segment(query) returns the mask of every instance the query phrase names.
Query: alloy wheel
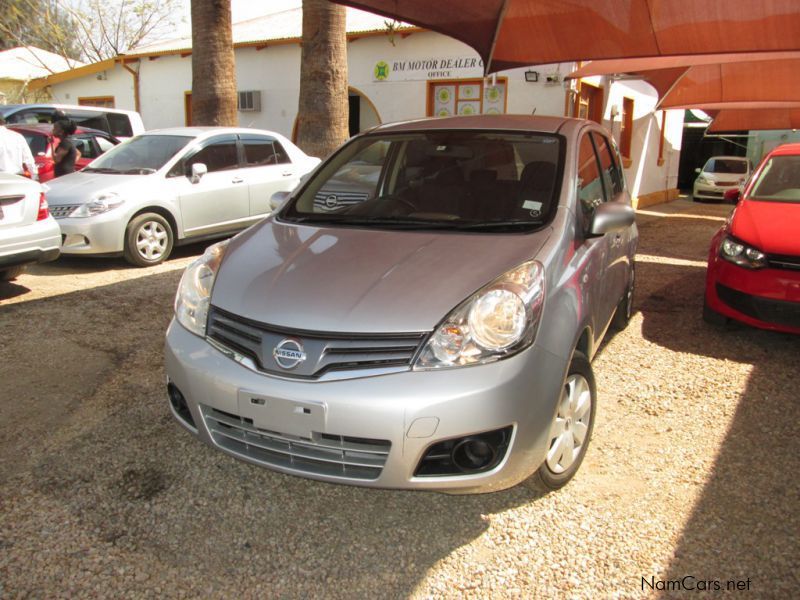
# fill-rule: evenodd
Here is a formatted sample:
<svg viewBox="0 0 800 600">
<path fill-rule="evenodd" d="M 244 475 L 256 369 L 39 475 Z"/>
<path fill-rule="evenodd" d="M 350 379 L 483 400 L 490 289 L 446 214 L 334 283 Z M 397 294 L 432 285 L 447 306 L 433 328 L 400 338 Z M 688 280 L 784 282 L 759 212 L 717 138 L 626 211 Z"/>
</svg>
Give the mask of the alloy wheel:
<svg viewBox="0 0 800 600">
<path fill-rule="evenodd" d="M 550 445 L 546 459 L 547 467 L 554 473 L 559 474 L 568 470 L 581 455 L 590 428 L 592 399 L 590 387 L 588 382 L 581 374 L 571 374 L 566 380 L 550 436 Z"/>
</svg>

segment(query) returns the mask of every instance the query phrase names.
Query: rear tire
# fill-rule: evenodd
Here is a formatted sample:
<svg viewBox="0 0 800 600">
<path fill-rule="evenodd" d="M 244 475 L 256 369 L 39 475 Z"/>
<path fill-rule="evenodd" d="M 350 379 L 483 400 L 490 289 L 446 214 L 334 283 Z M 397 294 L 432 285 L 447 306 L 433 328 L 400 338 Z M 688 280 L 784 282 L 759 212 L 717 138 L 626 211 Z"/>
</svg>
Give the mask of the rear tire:
<svg viewBox="0 0 800 600">
<path fill-rule="evenodd" d="M 626 328 L 633 314 L 633 303 L 635 288 L 635 265 L 632 265 L 630 275 L 629 282 L 624 295 L 617 307 L 611 322 L 611 327 L 613 330 L 620 331 Z"/>
<path fill-rule="evenodd" d="M 143 213 L 133 218 L 126 229 L 124 248 L 124 256 L 127 261 L 135 266 L 144 267 L 153 266 L 161 263 L 169 256 L 173 247 L 174 237 L 172 228 L 167 220 L 159 214 L 153 213 Z"/>
<path fill-rule="evenodd" d="M 568 483 L 577 472 L 587 451 L 593 428 L 596 409 L 596 388 L 592 368 L 588 359 L 582 352 L 575 351 L 562 387 L 562 391 L 550 429 L 548 451 L 544 461 L 532 478 L 531 483 L 543 493 L 559 489 Z"/>
<path fill-rule="evenodd" d="M 24 265 L 8 268 L 0 271 L 0 281 L 11 281 L 15 279 L 24 272 L 26 267 Z"/>
</svg>

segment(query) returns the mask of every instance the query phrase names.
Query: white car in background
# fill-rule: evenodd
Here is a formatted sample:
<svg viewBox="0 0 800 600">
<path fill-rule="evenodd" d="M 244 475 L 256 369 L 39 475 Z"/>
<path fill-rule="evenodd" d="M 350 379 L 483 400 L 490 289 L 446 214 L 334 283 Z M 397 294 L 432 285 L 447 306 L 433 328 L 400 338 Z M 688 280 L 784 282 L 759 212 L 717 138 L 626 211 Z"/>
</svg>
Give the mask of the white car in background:
<svg viewBox="0 0 800 600">
<path fill-rule="evenodd" d="M 183 127 L 146 132 L 110 150 L 82 170 L 53 180 L 50 184 L 49 201 L 64 235 L 61 253 L 81 255 L 122 255 L 135 266 L 155 265 L 167 259 L 174 245 L 231 235 L 257 222 L 271 212 L 270 197 L 277 192 L 293 190 L 303 176 L 321 161 L 307 155 L 280 134 L 263 130 L 215 127 Z"/>
<path fill-rule="evenodd" d="M 59 249 L 61 242 L 61 234 L 58 224 L 49 213 L 44 187 L 37 182 L 15 175 L 0 173 L 0 281 L 8 281 L 17 277 L 28 264 L 55 260 L 59 255 Z"/>
<path fill-rule="evenodd" d="M 731 156 L 716 156 L 708 159 L 702 169 L 696 169 L 697 176 L 693 188 L 693 200 L 708 200 L 723 201 L 725 192 L 731 189 L 739 188 L 749 177 L 752 171 L 752 166 L 747 158 Z"/>
</svg>

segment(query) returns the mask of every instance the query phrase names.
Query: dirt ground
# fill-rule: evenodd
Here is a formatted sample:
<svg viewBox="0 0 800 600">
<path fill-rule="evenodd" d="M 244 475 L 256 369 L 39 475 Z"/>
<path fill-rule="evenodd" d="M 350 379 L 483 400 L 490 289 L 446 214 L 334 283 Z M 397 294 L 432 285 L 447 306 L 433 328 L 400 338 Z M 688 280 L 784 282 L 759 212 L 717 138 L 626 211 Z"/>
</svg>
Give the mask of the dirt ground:
<svg viewBox="0 0 800 600">
<path fill-rule="evenodd" d="M 505 492 L 474 496 L 372 490 L 321 483 L 278 474 L 237 461 L 194 440 L 170 416 L 165 391 L 163 341 L 181 271 L 204 247 L 183 247 L 165 265 L 137 270 L 116 259 L 66 259 L 34 267 L 14 282 L 0 285 L 0 598 L 111 597 L 117 598 L 396 597 L 614 597 L 681 596 L 663 582 L 715 582 L 745 586 L 753 597 L 789 597 L 797 593 L 800 519 L 800 445 L 796 431 L 800 413 L 797 397 L 799 338 L 743 327 L 715 329 L 700 320 L 705 260 L 709 241 L 731 207 L 678 201 L 639 211 L 641 237 L 635 315 L 628 328 L 608 341 L 594 363 L 600 401 L 593 440 L 579 476 L 562 491 L 541 496 L 524 484 Z"/>
</svg>

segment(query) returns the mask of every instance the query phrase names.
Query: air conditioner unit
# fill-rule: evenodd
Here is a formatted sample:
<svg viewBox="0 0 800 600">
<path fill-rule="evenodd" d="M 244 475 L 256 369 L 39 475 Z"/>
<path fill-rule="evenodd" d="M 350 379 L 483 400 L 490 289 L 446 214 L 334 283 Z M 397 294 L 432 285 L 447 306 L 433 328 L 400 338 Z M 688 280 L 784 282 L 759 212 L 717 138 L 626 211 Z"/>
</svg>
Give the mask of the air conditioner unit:
<svg viewBox="0 0 800 600">
<path fill-rule="evenodd" d="M 256 90 L 252 91 L 238 91 L 238 111 L 243 112 L 261 112 L 261 91 Z"/>
</svg>

